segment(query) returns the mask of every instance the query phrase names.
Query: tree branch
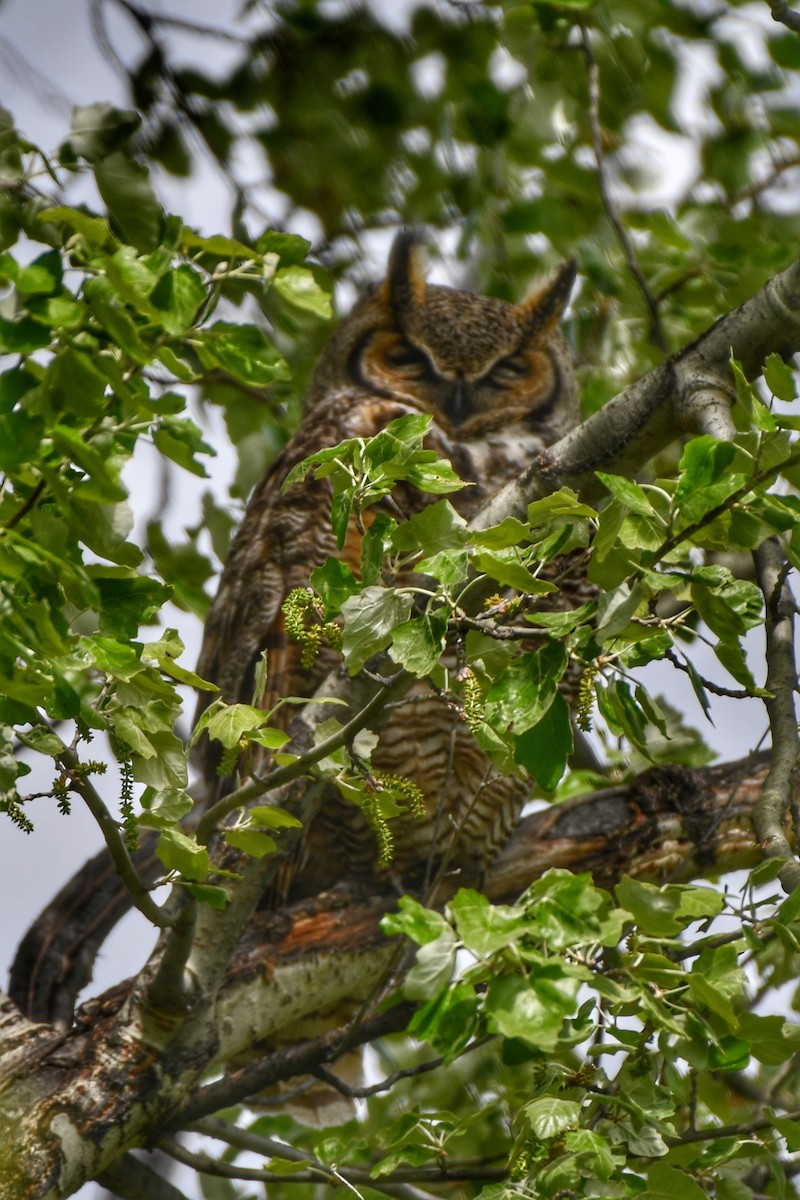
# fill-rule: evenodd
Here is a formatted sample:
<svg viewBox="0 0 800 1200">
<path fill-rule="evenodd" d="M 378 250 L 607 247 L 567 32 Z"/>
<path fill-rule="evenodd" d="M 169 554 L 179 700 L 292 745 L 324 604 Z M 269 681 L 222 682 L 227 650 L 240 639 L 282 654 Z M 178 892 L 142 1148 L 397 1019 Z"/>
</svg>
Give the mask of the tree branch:
<svg viewBox="0 0 800 1200">
<path fill-rule="evenodd" d="M 766 686 L 770 696 L 765 700 L 772 737 L 772 759 L 761 797 L 753 812 L 753 823 L 759 843 L 767 857 L 785 857 L 787 861 L 778 874 L 785 891 L 790 892 L 800 885 L 800 865 L 794 857 L 784 827 L 786 811 L 795 809 L 795 794 L 800 746 L 794 697 L 797 685 L 794 636 L 794 601 L 787 583 L 788 568 L 778 539 L 772 538 L 762 544 L 755 553 L 758 578 L 764 596 L 766 613 L 765 617 L 767 670 Z"/>
<path fill-rule="evenodd" d="M 768 0 L 772 16 L 775 21 L 784 25 L 789 29 L 795 32 L 800 32 L 800 13 L 790 8 L 788 0 Z"/>
</svg>

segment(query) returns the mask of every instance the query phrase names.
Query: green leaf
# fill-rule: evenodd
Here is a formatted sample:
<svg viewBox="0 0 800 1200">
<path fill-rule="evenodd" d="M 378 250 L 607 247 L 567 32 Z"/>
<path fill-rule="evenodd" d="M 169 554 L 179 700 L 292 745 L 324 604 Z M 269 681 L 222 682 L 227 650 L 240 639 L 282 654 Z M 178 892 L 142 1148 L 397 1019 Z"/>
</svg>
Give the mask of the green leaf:
<svg viewBox="0 0 800 1200">
<path fill-rule="evenodd" d="M 15 269 L 10 276 L 15 284 L 18 292 L 28 295 L 51 295 L 60 289 L 62 278 L 62 262 L 60 250 L 51 250 L 40 256 L 26 266 L 19 266 L 11 259 Z M 11 258 L 4 255 L 3 258 Z"/>
<path fill-rule="evenodd" d="M 445 645 L 445 634 L 447 626 L 447 616 L 442 613 L 426 613 L 420 616 L 397 626 L 393 629 L 390 655 L 393 660 L 410 672 L 420 677 L 424 677 L 432 672 L 437 664 Z"/>
<path fill-rule="evenodd" d="M 412 515 L 409 520 L 397 526 L 392 535 L 392 545 L 399 550 L 413 550 L 420 546 L 428 557 L 440 551 L 464 546 L 468 540 L 467 523 L 446 499 L 427 505 L 419 512 Z"/>
<path fill-rule="evenodd" d="M 280 807 L 271 805 L 260 805 L 252 808 L 249 813 L 250 819 L 254 826 L 277 829 L 286 828 L 302 828 L 302 822 L 290 813 Z"/>
<path fill-rule="evenodd" d="M 359 585 L 353 572 L 348 565 L 337 558 L 329 556 L 321 567 L 315 567 L 309 578 L 310 585 L 321 599 L 325 609 L 325 619 L 329 620 L 340 612 L 345 601 L 359 591 Z"/>
<path fill-rule="evenodd" d="M 704 1189 L 687 1173 L 661 1162 L 656 1162 L 647 1168 L 648 1183 L 647 1200 L 707 1200 L 707 1195 Z"/>
<path fill-rule="evenodd" d="M 597 601 L 597 613 L 596 636 L 604 643 L 615 637 L 625 629 L 644 600 L 644 595 L 641 583 L 637 581 L 632 588 L 624 580 L 618 587 L 601 593 Z"/>
<path fill-rule="evenodd" d="M 555 1138 L 567 1131 L 577 1129 L 580 1123 L 581 1106 L 577 1102 L 549 1096 L 527 1103 L 522 1110 L 522 1115 L 535 1137 L 544 1140 Z"/>
<path fill-rule="evenodd" d="M 172 829 L 163 829 L 160 834 L 156 854 L 167 870 L 179 872 L 184 878 L 202 883 L 207 877 L 211 867 L 208 851 L 193 838 L 180 830 Z"/>
<path fill-rule="evenodd" d="M 223 910 L 230 901 L 230 894 L 228 890 L 220 886 L 194 883 L 186 885 L 189 892 L 198 902 L 208 904 L 211 908 Z"/>
<path fill-rule="evenodd" d="M 445 1063 L 451 1062 L 469 1042 L 477 1029 L 478 1021 L 479 1003 L 473 987 L 465 982 L 460 982 L 442 992 L 432 1000 L 422 1003 L 415 1012 L 408 1027 L 408 1032 L 421 1041 L 427 1041 L 444 1057 Z"/>
<path fill-rule="evenodd" d="M 115 151 L 130 139 L 140 126 L 142 118 L 134 110 L 121 110 L 108 103 L 97 103 L 85 106 L 76 106 L 72 113 L 70 140 L 75 153 L 92 163 L 96 163 Z"/>
<path fill-rule="evenodd" d="M 497 550 L 519 545 L 529 539 L 531 530 L 529 525 L 513 517 L 507 517 L 498 525 L 470 533 L 469 540 L 472 545 L 487 550 Z"/>
<path fill-rule="evenodd" d="M 595 474 L 608 490 L 614 496 L 628 509 L 645 516 L 655 516 L 655 510 L 650 502 L 644 489 L 636 482 L 622 477 L 608 474 L 602 471 L 596 471 Z"/>
<path fill-rule="evenodd" d="M 180 264 L 176 269 L 167 271 L 160 279 L 150 294 L 150 300 L 154 307 L 161 312 L 164 327 L 168 333 L 176 337 L 185 334 L 194 324 L 200 309 L 205 303 L 207 297 L 205 285 L 201 276 L 195 269 L 187 264 Z"/>
<path fill-rule="evenodd" d="M 82 210 L 66 206 L 56 206 L 39 211 L 39 217 L 42 221 L 66 224 L 73 229 L 91 245 L 100 248 L 117 244 L 106 219 L 88 214 Z"/>
<path fill-rule="evenodd" d="M 330 296 L 319 284 L 310 268 L 293 265 L 278 269 L 272 282 L 276 290 L 287 301 L 326 320 L 332 316 Z"/>
<path fill-rule="evenodd" d="M 516 737 L 514 745 L 514 757 L 516 762 L 525 767 L 544 791 L 553 791 L 564 773 L 568 759 L 574 748 L 569 706 L 561 694 L 557 693 L 548 709 L 537 723 Z"/>
<path fill-rule="evenodd" d="M 51 340 L 51 331 L 35 321 L 26 317 L 12 322 L 0 316 L 0 354 L 26 354 L 36 350 L 49 347 Z"/>
<path fill-rule="evenodd" d="M 765 361 L 763 370 L 764 378 L 772 394 L 778 399 L 787 403 L 792 402 L 797 398 L 797 394 L 794 370 L 777 354 L 773 353 L 769 355 Z"/>
<path fill-rule="evenodd" d="M 143 813 L 139 819 L 138 824 L 146 828 L 164 828 L 176 825 L 192 810 L 193 802 L 184 790 L 173 788 L 157 791 L 151 787 L 144 789 L 141 799 Z"/>
<path fill-rule="evenodd" d="M 219 366 L 234 377 L 254 386 L 266 386 L 278 381 L 286 381 L 290 376 L 287 364 L 269 340 L 263 330 L 253 325 L 238 325 L 219 321 L 197 335 L 195 346 L 203 364 L 208 368 Z"/>
<path fill-rule="evenodd" d="M 390 913 L 383 917 L 380 923 L 382 931 L 388 936 L 403 935 L 422 945 L 439 938 L 451 927 L 441 914 L 427 908 L 409 896 L 401 896 L 398 902 L 398 912 Z"/>
<path fill-rule="evenodd" d="M 624 876 L 615 887 L 615 893 L 618 904 L 631 913 L 641 932 L 658 937 L 671 937 L 680 932 L 682 925 L 676 918 L 679 900 L 673 892 L 639 880 Z"/>
<path fill-rule="evenodd" d="M 557 518 L 567 518 L 571 521 L 581 518 L 594 518 L 598 516 L 596 510 L 579 500 L 575 492 L 568 488 L 562 488 L 558 491 L 529 504 L 527 512 L 527 519 L 531 526 L 538 527 L 547 525 Z"/>
<path fill-rule="evenodd" d="M 721 504 L 744 484 L 745 476 L 730 469 L 738 452 L 732 443 L 718 440 L 708 434 L 688 441 L 679 464 L 681 472 L 675 492 L 675 503 L 684 524 L 694 523 Z"/>
<path fill-rule="evenodd" d="M 371 657 L 389 646 L 395 628 L 408 618 L 411 608 L 411 596 L 403 594 L 394 589 L 372 586 L 364 588 L 362 592 L 347 599 L 340 608 L 345 622 L 343 636 L 343 652 L 349 673 L 353 675 L 362 668 Z"/>
<path fill-rule="evenodd" d="M 164 216 L 150 183 L 149 171 L 146 167 L 129 158 L 122 151 L 117 151 L 96 162 L 94 170 L 98 190 L 107 207 L 114 226 L 119 229 L 124 240 L 140 251 L 146 252 L 155 248 L 158 244 L 163 225 Z"/>
<path fill-rule="evenodd" d="M 500 678 L 491 687 L 487 695 L 486 714 L 490 724 L 501 730 L 512 727 L 517 736 L 536 725 L 542 718 L 552 703 L 567 664 L 567 652 L 562 642 L 551 640 L 533 654 L 526 653 L 513 660 Z"/>
<path fill-rule="evenodd" d="M 563 1018 L 573 1011 L 576 995 L 580 985 L 578 980 L 565 976 L 560 967 L 553 965 L 540 965 L 529 980 L 515 976 L 504 976 L 491 980 L 487 990 L 485 1008 L 489 1028 L 508 1038 L 519 1038 L 541 1050 L 552 1050 L 557 1043 Z"/>
<path fill-rule="evenodd" d="M 195 458 L 196 454 L 216 455 L 215 449 L 205 442 L 197 425 L 190 418 L 164 417 L 153 431 L 153 442 L 161 453 L 193 474 L 203 478 L 207 477 L 205 466 Z"/>
<path fill-rule="evenodd" d="M 244 704 L 223 704 L 220 700 L 220 707 L 209 716 L 204 725 L 209 736 L 219 741 L 228 749 L 235 747 L 246 733 L 259 729 L 266 717 L 263 711 L 253 706 Z"/>
<path fill-rule="evenodd" d="M 513 549 L 504 552 L 478 551 L 472 557 L 476 568 L 505 587 L 512 587 L 526 594 L 539 595 L 549 594 L 558 590 L 555 585 L 534 576 L 519 560 L 519 552 Z"/>
<path fill-rule="evenodd" d="M 419 947 L 414 964 L 406 977 L 403 987 L 403 993 L 408 999 L 421 1000 L 431 999 L 449 984 L 455 964 L 457 944 L 454 933 L 450 928 L 446 928 L 436 939 L 425 943 Z"/>
<path fill-rule="evenodd" d="M 226 830 L 224 836 L 227 843 L 231 846 L 244 852 L 254 858 L 260 858 L 274 851 L 277 847 L 275 840 L 268 835 L 252 829 L 241 828 L 241 829 Z"/>
<path fill-rule="evenodd" d="M 466 948 L 482 958 L 490 955 L 525 936 L 528 924 L 524 911 L 506 905 L 492 905 L 485 896 L 471 889 L 460 888 L 449 904 L 449 909 L 461 940 Z"/>
</svg>

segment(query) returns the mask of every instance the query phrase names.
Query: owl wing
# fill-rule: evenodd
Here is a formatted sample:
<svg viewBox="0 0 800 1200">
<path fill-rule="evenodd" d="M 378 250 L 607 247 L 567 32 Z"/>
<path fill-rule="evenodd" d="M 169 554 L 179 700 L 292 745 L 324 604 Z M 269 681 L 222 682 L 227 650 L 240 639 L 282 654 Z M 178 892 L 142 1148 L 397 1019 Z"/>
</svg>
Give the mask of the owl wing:
<svg viewBox="0 0 800 1200">
<path fill-rule="evenodd" d="M 314 453 L 349 438 L 374 436 L 395 418 L 414 411 L 409 405 L 362 390 L 342 390 L 308 414 L 289 443 L 280 453 L 253 494 L 226 561 L 215 600 L 209 610 L 197 672 L 218 686 L 226 702 L 256 703 L 267 712 L 284 696 L 311 696 L 328 671 L 324 658 L 309 668 L 301 664 L 302 648 L 288 639 L 282 605 L 292 589 L 308 586 L 310 573 L 331 555 L 339 556 L 358 575 L 360 567 L 360 538 L 348 536 L 343 549 L 338 550 L 330 522 L 331 481 L 310 476 L 283 492 L 283 482 L 293 467 Z M 255 670 L 264 651 L 268 654 L 266 690 L 254 702 Z M 202 772 L 210 784 L 216 770 L 216 761 L 207 743 L 199 757 Z M 206 693 L 198 700 L 198 718 L 210 700 Z"/>
</svg>

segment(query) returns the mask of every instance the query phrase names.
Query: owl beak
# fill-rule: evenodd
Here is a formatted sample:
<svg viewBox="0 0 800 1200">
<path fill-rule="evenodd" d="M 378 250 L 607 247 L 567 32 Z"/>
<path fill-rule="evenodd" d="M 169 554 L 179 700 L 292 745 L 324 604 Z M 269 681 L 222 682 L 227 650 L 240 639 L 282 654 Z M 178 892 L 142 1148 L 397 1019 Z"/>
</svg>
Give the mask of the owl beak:
<svg viewBox="0 0 800 1200">
<path fill-rule="evenodd" d="M 461 378 L 457 378 L 453 383 L 445 403 L 444 410 L 451 423 L 455 426 L 459 426 L 469 415 L 472 404 L 472 387 Z"/>
</svg>

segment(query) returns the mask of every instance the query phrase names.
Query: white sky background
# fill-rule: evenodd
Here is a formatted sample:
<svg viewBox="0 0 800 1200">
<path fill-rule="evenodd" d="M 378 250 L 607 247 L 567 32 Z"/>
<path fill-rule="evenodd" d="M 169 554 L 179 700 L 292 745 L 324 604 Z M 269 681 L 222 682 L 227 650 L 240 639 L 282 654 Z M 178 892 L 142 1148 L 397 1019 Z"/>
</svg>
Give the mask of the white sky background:
<svg viewBox="0 0 800 1200">
<path fill-rule="evenodd" d="M 19 129 L 46 150 L 54 150 L 68 132 L 72 105 L 108 101 L 125 107 L 129 101 L 117 71 L 104 57 L 92 35 L 89 0 L 0 0 L 0 104 L 12 111 Z M 18 941 L 32 919 L 85 858 L 102 844 L 93 821 L 75 800 L 70 819 L 59 817 L 52 802 L 42 801 L 33 810 L 37 833 L 27 837 L 5 821 L 0 824 L 0 963 L 8 965 Z M 725 757 L 740 757 L 758 743 L 766 728 L 763 706 L 727 700 L 715 701 L 715 728 L 705 721 L 686 678 L 665 665 L 648 670 L 647 681 L 654 692 L 662 689 Z M 216 169 L 200 154 L 195 155 L 196 169 L 188 183 L 155 176 L 160 199 L 204 234 L 225 231 L 231 198 Z M 655 167 L 652 200 L 657 206 L 684 187 L 696 167 L 685 140 L 662 136 L 644 119 L 637 136 L 643 160 Z M 136 913 L 122 922 L 102 950 L 91 991 L 95 993 L 141 966 L 153 938 L 152 930 Z M 149 0 L 148 8 L 216 26 L 234 26 L 240 0 Z M 146 519 L 158 504 L 159 481 L 143 453 L 134 463 L 135 477 L 127 476 L 140 517 Z M 104 5 L 114 45 L 128 63 L 139 60 L 142 36 L 112 3 Z M 173 531 L 196 522 L 200 493 L 209 481 L 196 481 L 181 471 Z M 207 466 L 215 484 L 224 490 L 234 467 L 220 423 L 214 440 L 221 455 Z M 186 665 L 192 665 L 199 646 L 200 631 L 197 623 L 176 612 L 175 619 L 187 644 Z M 699 78 L 709 65 L 698 60 L 686 77 L 684 105 L 697 109 Z M 205 41 L 206 50 L 213 50 L 213 66 L 223 70 L 240 49 L 214 39 Z M 710 652 L 699 668 L 720 682 L 729 683 Z M 197 41 L 174 33 L 173 40 L 197 50 Z M 383 255 L 389 234 L 376 240 L 376 255 Z M 397 17 L 409 7 L 405 0 L 390 6 Z M 314 230 L 299 228 L 295 231 L 313 236 Z"/>
</svg>

